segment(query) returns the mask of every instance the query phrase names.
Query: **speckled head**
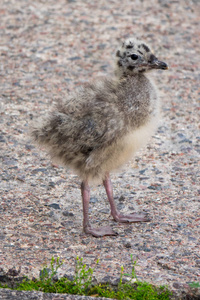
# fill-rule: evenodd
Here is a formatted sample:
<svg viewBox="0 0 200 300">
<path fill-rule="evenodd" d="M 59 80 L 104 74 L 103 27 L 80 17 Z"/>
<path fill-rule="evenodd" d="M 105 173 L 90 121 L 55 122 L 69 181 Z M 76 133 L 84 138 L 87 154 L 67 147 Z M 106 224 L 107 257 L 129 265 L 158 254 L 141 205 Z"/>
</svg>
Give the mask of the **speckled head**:
<svg viewBox="0 0 200 300">
<path fill-rule="evenodd" d="M 134 38 L 131 38 L 126 40 L 122 44 L 120 48 L 116 51 L 116 72 L 117 74 L 126 76 L 127 75 L 133 75 L 136 73 L 140 73 L 148 71 L 155 69 L 160 69 L 164 70 L 168 69 L 168 68 L 167 64 L 163 62 L 158 60 L 156 56 L 152 53 L 149 46 L 145 43 L 144 42 Z"/>
</svg>

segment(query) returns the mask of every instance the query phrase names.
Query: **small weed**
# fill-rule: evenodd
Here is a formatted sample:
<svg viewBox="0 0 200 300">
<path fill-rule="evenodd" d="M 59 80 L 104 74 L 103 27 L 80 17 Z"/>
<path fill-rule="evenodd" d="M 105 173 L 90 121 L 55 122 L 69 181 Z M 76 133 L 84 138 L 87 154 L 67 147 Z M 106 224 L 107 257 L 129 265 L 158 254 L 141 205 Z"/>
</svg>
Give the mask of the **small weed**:
<svg viewBox="0 0 200 300">
<path fill-rule="evenodd" d="M 137 280 L 136 271 L 135 270 L 135 266 L 137 266 L 137 261 L 135 261 L 137 260 L 133 261 L 133 256 L 131 253 L 131 260 L 132 266 L 132 270 L 131 274 L 125 273 L 124 272 L 124 276 L 127 276 L 131 278 L 132 279 L 133 279 Z"/>
<path fill-rule="evenodd" d="M 121 268 L 120 279 L 117 288 L 114 288 L 108 284 L 106 285 L 100 285 L 93 287 L 90 291 L 90 293 L 97 294 L 98 296 L 117 299 L 122 300 L 128 299 L 141 300 L 168 300 L 172 294 L 165 286 L 155 287 L 152 285 L 148 283 L 139 281 L 137 278 L 135 268 L 136 264 L 137 266 L 137 261 L 133 261 L 133 258 L 131 254 L 132 270 L 131 274 L 125 273 L 124 274 L 124 269 L 123 265 Z M 130 277 L 129 281 L 124 283 L 123 280 L 123 276 L 127 276 Z"/>
<path fill-rule="evenodd" d="M 0 283 L 0 288 L 9 288 L 7 284 L 4 284 Z"/>
<path fill-rule="evenodd" d="M 87 270 L 85 264 L 83 264 L 83 258 L 81 258 L 77 257 L 76 259 L 75 276 L 74 282 L 76 287 L 80 294 L 82 294 L 82 290 L 86 290 L 86 291 L 91 287 L 92 281 L 92 276 L 94 271 L 94 267 L 93 270 L 90 266 Z M 99 260 L 97 260 L 96 264 L 98 264 Z"/>
<path fill-rule="evenodd" d="M 192 288 L 200 288 L 200 282 L 191 282 L 193 283 L 189 283 L 189 286 Z"/>
<path fill-rule="evenodd" d="M 51 293 L 55 293 L 57 292 L 54 280 L 54 277 L 57 273 L 58 269 L 62 266 L 63 262 L 61 262 L 59 257 L 55 259 L 56 258 L 52 257 L 50 265 L 50 268 L 47 268 L 47 266 L 44 267 L 40 273 L 40 279 L 30 280 L 28 278 L 24 280 L 23 281 L 16 289 L 19 290 L 33 290 L 47 292 Z"/>
<path fill-rule="evenodd" d="M 17 290 L 33 290 L 51 293 L 62 293 L 83 295 L 104 297 L 117 299 L 122 300 L 128 299 L 143 300 L 166 300 L 170 299 L 171 292 L 164 286 L 156 287 L 148 283 L 139 281 L 136 276 L 135 267 L 137 262 L 133 261 L 133 257 L 131 254 L 132 269 L 131 273 L 124 273 L 124 267 L 122 266 L 118 285 L 114 287 L 109 284 L 104 284 L 92 285 L 92 281 L 93 273 L 95 268 L 87 267 L 83 262 L 83 258 L 76 257 L 75 274 L 74 278 L 71 282 L 68 278 L 63 277 L 57 280 L 55 276 L 57 274 L 58 268 L 62 266 L 63 262 L 61 261 L 59 257 L 57 258 L 52 257 L 50 267 L 45 266 L 40 273 L 40 278 L 33 280 L 25 279 L 22 283 L 17 285 Z M 128 276 L 130 280 L 124 282 L 123 277 Z M 4 288 L 9 286 L 4 286 L 0 285 L 0 288 Z M 97 259 L 96 266 L 99 262 Z"/>
</svg>

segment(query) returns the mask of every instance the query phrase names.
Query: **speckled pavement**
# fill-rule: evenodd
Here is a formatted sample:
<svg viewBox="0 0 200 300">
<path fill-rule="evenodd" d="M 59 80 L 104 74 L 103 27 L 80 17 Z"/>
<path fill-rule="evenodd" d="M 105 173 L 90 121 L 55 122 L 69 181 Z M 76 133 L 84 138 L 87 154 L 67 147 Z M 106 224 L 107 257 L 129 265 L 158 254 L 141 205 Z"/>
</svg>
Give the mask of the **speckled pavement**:
<svg viewBox="0 0 200 300">
<path fill-rule="evenodd" d="M 1 55 L 0 68 L 0 199 L 0 267 L 5 274 L 12 267 L 21 268 L 21 274 L 31 277 L 38 276 L 40 270 L 54 256 L 59 256 L 64 262 L 59 274 L 73 274 L 76 255 L 83 258 L 86 264 L 93 266 L 99 257 L 100 261 L 94 273 L 97 280 L 114 282 L 119 277 L 121 264 L 127 273 L 131 271 L 130 254 L 137 262 L 136 272 L 139 279 L 148 281 L 156 285 L 166 284 L 176 293 L 188 290 L 188 283 L 200 281 L 200 218 L 199 149 L 200 145 L 199 60 L 199 33 L 200 6 L 199 1 L 172 1 L 168 0 L 132 1 L 84 1 L 76 0 L 21 1 L 3 0 L 0 6 L 0 51 Z M 153 48 L 156 55 L 171 66 L 169 71 L 158 71 L 153 74 L 160 93 L 161 101 L 161 118 L 158 130 L 146 146 L 121 170 L 112 176 L 117 207 L 123 211 L 146 211 L 152 220 L 148 223 L 134 224 L 116 224 L 109 215 L 109 206 L 102 186 L 93 186 L 90 211 L 93 224 L 109 224 L 118 233 L 118 237 L 105 237 L 98 239 L 82 233 L 82 213 L 80 189 L 80 180 L 72 172 L 52 163 L 46 152 L 31 143 L 28 131 L 33 118 L 45 114 L 54 102 L 68 96 L 73 89 L 94 77 L 113 73 L 114 50 L 121 40 L 130 36 L 137 36 L 144 39 Z"/>
</svg>

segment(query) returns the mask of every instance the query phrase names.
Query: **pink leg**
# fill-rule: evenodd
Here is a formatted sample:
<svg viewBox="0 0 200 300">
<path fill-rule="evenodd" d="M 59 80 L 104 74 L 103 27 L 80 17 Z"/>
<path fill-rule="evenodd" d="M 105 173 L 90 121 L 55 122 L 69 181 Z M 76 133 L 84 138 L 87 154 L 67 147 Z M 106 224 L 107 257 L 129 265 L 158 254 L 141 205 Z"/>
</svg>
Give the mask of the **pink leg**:
<svg viewBox="0 0 200 300">
<path fill-rule="evenodd" d="M 133 213 L 128 215 L 124 215 L 119 212 L 116 207 L 113 196 L 113 191 L 112 184 L 110 179 L 109 174 L 107 174 L 105 179 L 103 182 L 107 195 L 110 204 L 111 210 L 111 214 L 115 220 L 115 221 L 123 223 L 128 223 L 141 222 L 145 222 L 149 221 L 145 214 L 139 214 Z"/>
<path fill-rule="evenodd" d="M 109 226 L 97 228 L 93 228 L 90 223 L 89 220 L 89 215 L 88 211 L 89 209 L 90 193 L 90 189 L 87 181 L 83 181 L 81 185 L 82 200 L 83 206 L 83 228 L 84 232 L 92 235 L 96 237 L 100 237 L 108 235 L 117 235 Z"/>
</svg>

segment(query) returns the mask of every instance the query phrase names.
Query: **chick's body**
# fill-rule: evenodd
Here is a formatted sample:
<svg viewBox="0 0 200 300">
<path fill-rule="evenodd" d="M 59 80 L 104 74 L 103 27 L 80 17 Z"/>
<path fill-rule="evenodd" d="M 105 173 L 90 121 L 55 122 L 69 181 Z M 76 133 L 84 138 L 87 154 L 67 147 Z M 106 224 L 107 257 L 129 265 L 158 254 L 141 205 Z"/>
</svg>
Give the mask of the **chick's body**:
<svg viewBox="0 0 200 300">
<path fill-rule="evenodd" d="M 89 182 L 102 180 L 105 188 L 111 208 L 111 214 L 116 221 L 121 222 L 134 222 L 149 221 L 144 214 L 132 214 L 126 215 L 122 214 L 118 211 L 114 202 L 112 187 L 109 175 L 110 172 L 122 166 L 147 140 L 152 133 L 158 120 L 159 108 L 159 102 L 155 88 L 146 74 L 149 71 L 155 69 L 167 69 L 167 65 L 163 62 L 158 60 L 151 52 L 148 46 L 143 42 L 136 39 L 127 39 L 116 52 L 116 70 L 112 77 L 107 77 L 99 79 L 80 88 L 70 97 L 55 106 L 52 111 L 35 124 L 32 129 L 32 137 L 40 144 L 47 147 L 52 157 L 53 158 L 60 161 L 65 166 L 71 167 L 82 179 L 81 189 L 83 208 L 83 227 L 85 232 L 97 237 L 117 234 L 109 227 L 93 228 L 89 221 L 89 212 L 88 214 L 90 195 Z"/>
<path fill-rule="evenodd" d="M 102 180 L 105 174 L 122 166 L 147 139 L 151 135 L 156 123 L 159 109 L 158 98 L 154 87 L 148 78 L 142 74 L 133 77 L 129 76 L 120 80 L 108 78 L 102 78 L 84 87 L 82 87 L 71 97 L 56 106 L 50 114 L 35 125 L 32 134 L 35 136 L 39 143 L 47 146 L 51 155 L 54 159 L 59 160 L 64 165 L 73 168 L 78 175 L 84 179 L 88 178 L 91 180 Z"/>
</svg>

